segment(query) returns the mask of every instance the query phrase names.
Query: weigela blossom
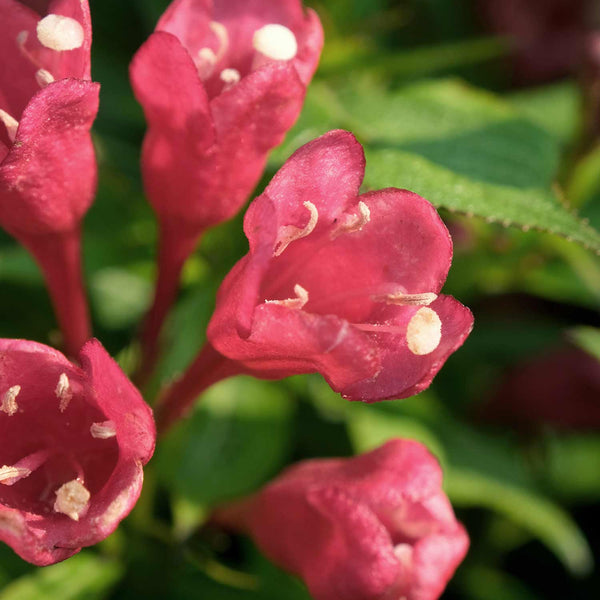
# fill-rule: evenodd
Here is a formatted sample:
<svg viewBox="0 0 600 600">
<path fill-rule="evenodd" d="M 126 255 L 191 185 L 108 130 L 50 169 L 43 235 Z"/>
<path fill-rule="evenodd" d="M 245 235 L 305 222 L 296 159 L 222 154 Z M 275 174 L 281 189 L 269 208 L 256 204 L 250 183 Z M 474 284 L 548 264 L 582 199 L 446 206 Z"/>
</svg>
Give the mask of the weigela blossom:
<svg viewBox="0 0 600 600">
<path fill-rule="evenodd" d="M 323 42 L 322 29 L 317 15 L 311 9 L 305 12 L 299 0 L 175 0 L 159 21 L 155 31 L 137 53 L 131 65 L 131 80 L 136 97 L 143 107 L 149 127 L 142 150 L 142 172 L 146 193 L 158 217 L 160 230 L 159 274 L 155 302 L 142 337 L 147 346 L 153 345 L 163 320 L 176 295 L 181 268 L 203 232 L 210 227 L 232 217 L 249 197 L 263 171 L 268 151 L 278 144 L 299 115 L 307 86 L 316 68 Z"/>
<path fill-rule="evenodd" d="M 98 107 L 99 85 L 90 81 L 91 24 L 87 0 L 56 0 L 49 2 L 47 13 L 44 17 L 17 0 L 0 0 L 0 224 L 32 252 L 44 272 L 65 337 L 67 350 L 74 354 L 89 336 L 87 308 L 81 287 L 79 267 L 79 230 L 82 217 L 92 202 L 96 185 L 96 163 L 90 132 Z"/>
<path fill-rule="evenodd" d="M 466 553 L 469 543 L 465 530 L 455 518 L 451 505 L 441 489 L 442 473 L 437 462 L 422 445 L 416 442 L 396 439 L 369 453 L 349 459 L 326 459 L 308 460 L 290 468 L 254 496 L 215 512 L 215 521 L 250 534 L 264 554 L 278 565 L 303 578 L 314 600 L 436 600 Z"/>
<path fill-rule="evenodd" d="M 242 365 L 245 370 L 260 377 L 275 378 L 315 371 L 322 373 L 334 390 L 351 399 L 369 401 L 410 396 L 426 388 L 449 355 L 462 344 L 472 327 L 472 313 L 451 297 L 438 295 L 451 265 L 452 245 L 448 231 L 430 202 L 407 190 L 387 189 L 358 195 L 365 167 L 363 149 L 350 132 L 333 131 L 302 147 L 286 162 L 263 193 L 250 205 L 244 224 L 251 251 L 239 261 L 226 278 L 218 294 L 216 309 L 208 328 L 208 338 L 217 351 Z"/>
<path fill-rule="evenodd" d="M 184 231 L 193 226 L 197 233 L 234 215 L 248 198 L 263 170 L 267 152 L 279 143 L 300 112 L 306 88 L 317 65 L 323 41 L 320 23 L 314 11 L 304 12 L 299 0 L 175 0 L 159 21 L 156 30 L 138 52 L 131 65 L 131 80 L 137 98 L 144 109 L 150 127 L 143 146 L 142 169 L 147 194 L 161 222 L 177 220 Z"/>
<path fill-rule="evenodd" d="M 369 402 L 411 396 L 426 388 L 449 355 L 462 344 L 473 326 L 472 312 L 451 297 L 439 295 L 451 263 L 452 241 L 434 206 L 413 192 L 391 188 L 359 195 L 365 164 L 363 149 L 351 133 L 335 130 L 301 147 L 280 169 L 262 195 L 251 203 L 243 225 L 251 248 L 226 277 L 218 293 L 216 307 L 207 332 L 209 343 L 179 380 L 163 394 L 159 407 L 159 428 L 168 428 L 209 384 L 236 373 L 246 373 L 271 380 L 301 373 L 321 372 L 333 389 L 349 399 Z"/>
<path fill-rule="evenodd" d="M 0 539 L 7 543 L 24 559 L 37 565 L 47 565 L 66 559 L 80 550 L 107 537 L 130 511 L 140 494 L 143 477 L 142 467 L 152 456 L 155 440 L 155 428 L 150 409 L 117 365 L 96 340 L 89 340 L 79 354 L 80 367 L 72 363 L 56 350 L 35 342 L 0 339 Z"/>
</svg>

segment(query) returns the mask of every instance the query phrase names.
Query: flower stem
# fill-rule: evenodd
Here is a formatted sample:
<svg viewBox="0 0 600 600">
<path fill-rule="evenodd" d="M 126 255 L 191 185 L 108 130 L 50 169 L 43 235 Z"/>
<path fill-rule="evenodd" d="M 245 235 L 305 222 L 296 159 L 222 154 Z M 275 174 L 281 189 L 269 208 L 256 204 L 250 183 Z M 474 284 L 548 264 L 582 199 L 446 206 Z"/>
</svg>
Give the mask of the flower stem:
<svg viewBox="0 0 600 600">
<path fill-rule="evenodd" d="M 179 222 L 168 222 L 161 225 L 159 242 L 158 261 L 158 272 L 153 303 L 145 318 L 140 337 L 142 352 L 141 362 L 134 379 L 138 386 L 143 386 L 151 376 L 153 372 L 159 357 L 159 338 L 165 320 L 177 296 L 181 275 L 185 262 L 194 249 L 201 235 L 195 231 L 191 231 Z"/>
<path fill-rule="evenodd" d="M 191 364 L 180 378 L 176 380 L 161 393 L 155 409 L 155 417 L 157 425 L 157 430 L 159 435 L 166 433 L 175 422 L 185 416 L 191 409 L 194 403 L 200 394 L 212 385 L 226 378 L 242 373 L 243 369 L 240 364 L 227 358 L 219 353 L 207 342 Z"/>
<path fill-rule="evenodd" d="M 88 305 L 82 275 L 81 252 L 81 239 L 80 228 L 71 231 L 39 235 L 20 235 L 19 240 L 31 253 L 42 271 L 54 309 L 64 340 L 64 350 L 68 356 L 77 356 L 80 349 L 92 336 Z"/>
</svg>

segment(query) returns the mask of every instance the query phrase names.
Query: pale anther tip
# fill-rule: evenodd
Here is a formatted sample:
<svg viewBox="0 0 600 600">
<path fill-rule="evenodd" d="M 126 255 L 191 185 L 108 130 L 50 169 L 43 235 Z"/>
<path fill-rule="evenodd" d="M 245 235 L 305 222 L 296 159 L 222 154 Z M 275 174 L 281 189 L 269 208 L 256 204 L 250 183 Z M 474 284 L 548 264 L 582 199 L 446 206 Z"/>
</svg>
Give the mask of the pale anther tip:
<svg viewBox="0 0 600 600">
<path fill-rule="evenodd" d="M 296 56 L 298 49 L 297 41 L 293 32 L 285 26 L 278 24 L 268 24 L 259 29 L 254 33 L 253 40 L 253 45 L 254 49 L 270 59 L 277 60 L 288 60 L 292 59 Z"/>
<path fill-rule="evenodd" d="M 55 80 L 51 73 L 44 69 L 40 69 L 36 72 L 35 77 L 37 82 L 40 87 L 43 88 L 55 81 Z"/>
<path fill-rule="evenodd" d="M 19 394 L 21 390 L 21 385 L 14 385 L 7 390 L 3 396 L 2 401 L 0 407 L 0 411 L 5 412 L 9 416 L 14 415 L 18 410 L 18 405 L 16 399 Z"/>
<path fill-rule="evenodd" d="M 38 22 L 36 30 L 38 39 L 42 45 L 52 50 L 59 51 L 66 51 L 80 48 L 83 44 L 85 36 L 84 30 L 81 24 L 75 19 L 61 15 L 49 14 Z"/>
<path fill-rule="evenodd" d="M 438 347 L 441 340 L 441 328 L 442 324 L 439 316 L 434 310 L 427 307 L 421 307 L 413 316 L 410 320 L 407 327 L 406 338 L 408 347 L 411 352 L 416 355 L 426 355 L 431 353 Z"/>
<path fill-rule="evenodd" d="M 240 81 L 241 77 L 239 71 L 235 69 L 231 68 L 227 68 L 220 72 L 220 79 L 228 86 L 232 86 L 236 84 Z"/>
<path fill-rule="evenodd" d="M 56 491 L 56 499 L 54 505 L 54 511 L 64 514 L 75 521 L 79 521 L 79 519 L 87 510 L 91 494 L 83 484 L 79 480 L 75 479 L 64 484 Z"/>
<path fill-rule="evenodd" d="M 4 125 L 7 131 L 10 141 L 14 142 L 16 138 L 16 134 L 19 126 L 19 122 L 15 119 L 8 113 L 0 108 L 0 120 Z"/>
<path fill-rule="evenodd" d="M 94 423 L 90 426 L 90 433 L 93 438 L 98 439 L 103 439 L 103 440 L 112 438 L 116 436 L 116 427 L 114 422 L 109 420 L 109 421 Z"/>
</svg>

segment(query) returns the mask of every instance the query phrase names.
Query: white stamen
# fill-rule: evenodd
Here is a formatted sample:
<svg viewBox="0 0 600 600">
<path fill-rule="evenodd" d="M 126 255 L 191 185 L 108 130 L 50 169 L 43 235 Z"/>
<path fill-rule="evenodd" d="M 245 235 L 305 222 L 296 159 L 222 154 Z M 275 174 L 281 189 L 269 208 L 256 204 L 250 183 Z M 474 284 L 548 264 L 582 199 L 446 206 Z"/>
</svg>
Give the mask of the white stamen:
<svg viewBox="0 0 600 600">
<path fill-rule="evenodd" d="M 374 302 L 379 302 L 396 305 L 407 306 L 427 306 L 437 299 L 437 294 L 430 292 L 411 294 L 405 294 L 401 292 L 386 294 L 370 296 Z"/>
<path fill-rule="evenodd" d="M 18 410 L 16 399 L 21 390 L 21 385 L 16 385 L 9 388 L 5 393 L 2 399 L 2 402 L 0 406 L 0 411 L 4 412 L 10 416 L 14 415 Z"/>
<path fill-rule="evenodd" d="M 412 564 L 413 556 L 414 549 L 410 544 L 405 543 L 401 543 L 394 546 L 394 553 L 403 567 L 409 568 Z"/>
<path fill-rule="evenodd" d="M 215 56 L 217 62 L 224 56 L 227 51 L 229 47 L 229 38 L 228 33 L 226 28 L 221 22 L 212 21 L 208 24 L 211 30 L 215 35 L 218 38 L 219 46 Z"/>
<path fill-rule="evenodd" d="M 21 479 L 26 477 L 30 475 L 32 471 L 30 469 L 23 467 L 11 466 L 5 465 L 0 468 L 0 484 L 11 486 L 17 482 Z"/>
<path fill-rule="evenodd" d="M 411 352 L 416 355 L 426 355 L 434 351 L 438 346 L 441 340 L 441 321 L 437 313 L 433 310 L 424 306 L 418 310 L 410 320 L 407 327 L 406 336 L 408 347 Z"/>
<path fill-rule="evenodd" d="M 309 210 L 310 214 L 309 222 L 302 228 L 290 225 L 280 227 L 274 249 L 274 256 L 280 256 L 289 244 L 294 241 L 307 236 L 314 230 L 318 221 L 318 211 L 316 207 L 313 203 L 307 201 L 302 204 Z"/>
<path fill-rule="evenodd" d="M 307 290 L 298 284 L 294 285 L 294 292 L 297 298 L 290 298 L 283 300 L 265 300 L 265 304 L 275 304 L 283 306 L 288 308 L 301 310 L 305 306 L 309 299 L 309 295 Z"/>
<path fill-rule="evenodd" d="M 370 220 L 370 210 L 366 204 L 361 200 L 358 205 L 358 214 L 346 214 L 341 222 L 332 230 L 331 239 L 335 239 L 340 235 L 347 233 L 351 233 L 362 230 L 362 229 Z"/>
<path fill-rule="evenodd" d="M 59 407 L 60 412 L 64 412 L 68 406 L 73 396 L 73 394 L 68 377 L 66 373 L 62 373 L 59 378 L 55 391 L 55 393 L 60 402 Z"/>
<path fill-rule="evenodd" d="M 93 423 L 90 428 L 90 432 L 92 437 L 98 439 L 109 439 L 116 436 L 116 427 L 113 421 L 108 420 L 104 422 Z"/>
<path fill-rule="evenodd" d="M 228 68 L 223 70 L 220 74 L 220 78 L 225 84 L 224 91 L 229 90 L 239 82 L 241 77 L 239 71 L 232 68 Z"/>
<path fill-rule="evenodd" d="M 198 52 L 198 60 L 197 67 L 199 75 L 202 80 L 206 80 L 211 76 L 214 70 L 217 60 L 216 56 L 213 50 L 207 47 L 202 47 Z"/>
<path fill-rule="evenodd" d="M 4 110 L 0 109 L 0 119 L 6 128 L 10 141 L 13 142 L 15 141 L 17 130 L 20 123 Z"/>
<path fill-rule="evenodd" d="M 55 80 L 51 73 L 44 69 L 40 69 L 36 72 L 35 77 L 38 84 L 41 88 L 47 87 L 47 85 L 55 81 Z"/>
<path fill-rule="evenodd" d="M 264 26 L 255 32 L 253 38 L 253 47 L 259 52 L 270 59 L 277 60 L 288 60 L 292 59 L 296 56 L 298 49 L 297 41 L 293 32 L 285 26 L 278 24 L 269 24 Z"/>
<path fill-rule="evenodd" d="M 56 492 L 56 500 L 54 504 L 54 511 L 64 514 L 75 521 L 79 521 L 80 518 L 87 510 L 91 494 L 79 480 L 75 479 L 62 485 Z"/>
<path fill-rule="evenodd" d="M 38 39 L 42 45 L 52 50 L 59 51 L 73 50 L 79 48 L 83 45 L 85 34 L 82 25 L 75 19 L 61 15 L 49 14 L 38 22 L 36 30 Z"/>
</svg>

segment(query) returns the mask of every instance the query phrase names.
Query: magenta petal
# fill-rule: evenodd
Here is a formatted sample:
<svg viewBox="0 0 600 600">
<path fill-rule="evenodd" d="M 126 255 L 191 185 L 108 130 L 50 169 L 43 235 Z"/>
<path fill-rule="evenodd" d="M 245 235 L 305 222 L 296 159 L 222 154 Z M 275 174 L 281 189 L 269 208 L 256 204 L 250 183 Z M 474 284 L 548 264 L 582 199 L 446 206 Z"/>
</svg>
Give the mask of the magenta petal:
<svg viewBox="0 0 600 600">
<path fill-rule="evenodd" d="M 149 459 L 154 448 L 155 430 L 150 410 L 136 390 L 96 340 L 87 343 L 80 354 L 83 369 L 70 362 L 60 353 L 44 345 L 20 340 L 0 340 L 0 440 L 0 539 L 6 542 L 24 559 L 38 565 L 52 564 L 102 540 L 113 531 L 134 505 L 140 493 L 143 478 L 142 467 Z"/>
<path fill-rule="evenodd" d="M 36 13 L 16 0 L 0 0 L 0 57 L 0 107 L 19 121 L 21 114 L 29 100 L 39 88 L 35 78 L 36 68 L 23 55 L 18 46 L 17 37 L 20 32 L 34 30 L 39 17 Z M 3 130 L 0 134 L 0 141 L 4 140 Z M 0 125 L 0 130 L 4 129 L 4 125 Z"/>
<path fill-rule="evenodd" d="M 300 112 L 304 97 L 304 89 L 293 66 L 285 63 L 273 63 L 249 74 L 230 90 L 222 93 L 211 101 L 219 145 L 213 163 L 219 185 L 214 187 L 212 204 L 216 222 L 232 217 L 257 183 L 263 171 L 268 151 L 281 142 L 286 132 L 294 123 Z"/>
<path fill-rule="evenodd" d="M 244 229 L 249 240 L 251 248 L 261 243 L 269 244 L 272 249 L 276 241 L 274 235 L 280 227 L 291 225 L 303 227 L 308 219 L 307 209 L 303 202 L 311 202 L 318 211 L 317 227 L 328 225 L 355 200 L 364 176 L 365 160 L 362 147 L 351 133 L 340 130 L 330 132 L 303 146 L 290 157 L 273 178 L 265 190 L 264 194 L 255 200 L 249 208 L 244 221 Z M 264 226 L 265 213 L 272 213 L 273 226 L 269 227 Z"/>
<path fill-rule="evenodd" d="M 83 370 L 88 376 L 98 398 L 103 398 L 102 407 L 109 419 L 121 424 L 119 432 L 121 451 L 124 459 L 139 461 L 143 464 L 147 463 L 154 451 L 155 439 L 154 423 L 151 410 L 142 398 L 140 393 L 125 375 L 121 369 L 105 350 L 98 340 L 92 339 L 81 349 L 80 358 Z"/>
<path fill-rule="evenodd" d="M 347 322 L 332 315 L 315 315 L 273 304 L 262 304 L 256 308 L 251 334 L 239 347 L 240 357 L 235 359 L 268 378 L 277 378 L 300 373 L 321 372 L 334 389 L 339 389 L 370 376 L 379 370 L 379 359 L 377 350 L 366 335 L 352 327 Z M 231 356 L 233 350 L 228 347 L 227 354 Z"/>
<path fill-rule="evenodd" d="M 301 79 L 305 85 L 308 85 L 317 68 L 324 41 L 324 36 L 322 26 L 317 14 L 312 9 L 308 9 L 307 14 L 300 28 L 298 53 L 296 57 L 293 61 L 295 67 Z"/>
<path fill-rule="evenodd" d="M 92 202 L 96 184 L 96 164 L 94 150 L 89 131 L 98 109 L 99 84 L 73 79 L 64 79 L 50 84 L 35 95 L 23 113 L 14 144 L 0 166 L 0 220 L 5 228 L 15 236 L 20 232 L 31 234 L 40 234 L 76 229 L 81 218 Z"/>
<path fill-rule="evenodd" d="M 149 131 L 144 141 L 142 167 L 146 191 L 157 213 L 166 217 L 197 221 L 196 213 L 207 209 L 198 199 L 209 184 L 208 173 L 198 172 L 198 165 L 207 160 L 209 151 L 214 141 L 214 128 L 207 97 L 192 60 L 187 51 L 173 35 L 165 32 L 153 33 L 133 59 L 130 70 L 132 84 L 137 98 L 143 106 L 149 125 Z"/>
<path fill-rule="evenodd" d="M 366 454 L 347 459 L 321 459 L 305 461 L 288 469 L 254 496 L 216 511 L 215 520 L 227 526 L 248 532 L 268 558 L 283 568 L 302 577 L 314 600 L 376 600 L 404 598 L 411 600 L 436 600 L 466 553 L 469 541 L 462 525 L 458 523 L 442 487 L 441 471 L 437 462 L 424 446 L 414 441 L 395 439 Z"/>
<path fill-rule="evenodd" d="M 189 133 L 190 140 L 195 138 L 197 147 L 208 147 L 213 141 L 210 123 L 210 116 L 207 97 L 191 57 L 178 39 L 170 33 L 160 31 L 152 34 L 137 52 L 130 66 L 131 79 L 136 97 L 143 107 L 150 126 L 183 134 Z"/>
<path fill-rule="evenodd" d="M 196 54 L 201 47 L 210 47 L 213 36 L 210 31 L 209 24 L 211 20 L 212 0 L 173 0 L 157 23 L 156 30 L 170 33 L 179 39 L 182 45 L 187 49 L 190 54 Z"/>
<path fill-rule="evenodd" d="M 55 80 L 66 78 L 73 78 L 91 80 L 91 53 L 92 32 L 90 11 L 88 0 L 53 0 L 49 3 L 47 14 L 55 14 L 72 18 L 82 26 L 84 33 L 83 44 L 77 49 L 59 52 L 44 48 L 39 43 L 35 43 L 36 49 L 33 53 L 44 68 L 51 72 Z M 29 39 L 29 45 L 34 44 L 34 39 Z M 31 38 L 35 38 L 35 32 L 32 32 Z"/>
<path fill-rule="evenodd" d="M 417 311 L 416 307 L 409 311 L 399 309 L 393 323 L 400 330 L 396 333 L 372 333 L 381 354 L 381 371 L 374 377 L 343 389 L 338 390 L 346 399 L 372 402 L 384 399 L 392 399 L 409 397 L 422 391 L 427 388 L 450 354 L 460 347 L 471 331 L 473 324 L 473 316 L 470 310 L 451 297 L 442 295 L 428 307 L 437 313 L 442 323 L 440 344 L 432 352 L 424 355 L 416 355 L 408 349 L 406 337 L 406 327 L 410 318 Z"/>
</svg>

